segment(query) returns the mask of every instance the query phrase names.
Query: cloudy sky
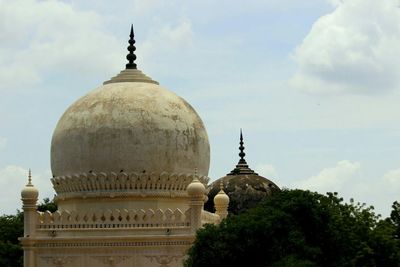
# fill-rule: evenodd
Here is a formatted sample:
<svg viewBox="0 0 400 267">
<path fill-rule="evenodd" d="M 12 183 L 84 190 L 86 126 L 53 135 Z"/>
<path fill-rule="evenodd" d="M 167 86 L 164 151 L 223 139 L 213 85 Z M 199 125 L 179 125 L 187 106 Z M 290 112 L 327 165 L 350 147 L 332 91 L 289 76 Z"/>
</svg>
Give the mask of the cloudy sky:
<svg viewBox="0 0 400 267">
<path fill-rule="evenodd" d="M 124 68 L 127 42 L 130 24 L 134 23 L 135 27 L 139 68 L 166 87 L 183 97 L 195 107 L 206 125 L 211 145 L 211 166 L 209 175 L 213 181 L 229 172 L 237 162 L 239 128 L 243 128 L 248 164 L 260 174 L 271 179 L 281 187 L 309 189 L 320 192 L 336 191 L 347 200 L 351 198 L 375 206 L 377 212 L 387 216 L 392 202 L 400 198 L 400 0 L 277 0 L 215 1 L 211 0 L 187 1 L 183 0 L 109 1 L 88 0 L 84 1 L 0 0 L 0 213 L 14 213 L 20 206 L 19 193 L 26 181 L 27 169 L 32 167 L 34 183 L 40 190 L 40 198 L 50 197 L 54 194 L 49 181 L 51 175 L 49 153 L 52 133 L 58 120 L 67 107 L 90 90 L 97 87 Z"/>
</svg>

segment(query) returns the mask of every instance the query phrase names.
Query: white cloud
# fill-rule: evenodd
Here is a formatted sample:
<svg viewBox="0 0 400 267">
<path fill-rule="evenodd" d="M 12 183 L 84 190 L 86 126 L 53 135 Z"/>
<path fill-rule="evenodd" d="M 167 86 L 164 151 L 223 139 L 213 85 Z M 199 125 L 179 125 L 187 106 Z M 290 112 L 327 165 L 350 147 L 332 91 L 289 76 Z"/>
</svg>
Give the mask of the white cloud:
<svg viewBox="0 0 400 267">
<path fill-rule="evenodd" d="M 2 2 L 0 10 L 0 55 L 2 59 L 0 63 L 0 72 L 1 88 L 6 89 L 16 86 L 22 87 L 40 82 L 44 75 L 52 71 L 57 71 L 68 74 L 85 74 L 113 69 L 120 63 L 119 56 L 113 51 L 117 51 L 120 46 L 113 36 L 106 33 L 102 30 L 102 18 L 97 14 L 93 12 L 75 10 L 71 5 L 57 1 L 20 0 Z"/>
<path fill-rule="evenodd" d="M 400 169 L 396 169 L 388 171 L 385 175 L 384 175 L 382 179 L 385 184 L 387 189 L 386 192 L 387 193 L 392 193 L 397 194 L 398 199 L 400 200 Z"/>
<path fill-rule="evenodd" d="M 313 26 L 310 32 L 305 38 L 300 46 L 295 50 L 294 57 L 298 64 L 297 72 L 291 81 L 292 85 L 304 91 L 315 93 L 354 93 L 365 94 L 386 92 L 400 87 L 400 66 L 396 55 L 400 53 L 400 15 L 399 2 L 395 0 L 350 0 L 336 1 L 329 1 L 337 7 L 333 12 L 318 19 Z"/>
<path fill-rule="evenodd" d="M 317 191 L 321 193 L 332 192 L 342 192 L 345 186 L 349 184 L 358 173 L 360 169 L 360 163 L 356 162 L 352 162 L 347 160 L 337 162 L 336 166 L 323 169 L 318 174 L 297 182 L 294 185 L 295 187 L 303 189 L 308 189 L 313 191 Z"/>
<path fill-rule="evenodd" d="M 384 215 L 389 216 L 391 210 L 391 206 L 394 201 L 400 201 L 400 169 L 394 169 L 388 171 L 381 177 L 377 179 L 370 181 L 359 181 L 360 185 L 359 188 L 360 192 L 356 192 L 365 199 L 371 199 L 375 202 L 369 204 L 373 204 L 376 208 L 377 211 L 382 212 Z M 364 184 L 361 186 L 361 182 Z"/>
<path fill-rule="evenodd" d="M 21 210 L 22 203 L 20 199 L 20 193 L 23 188 L 27 182 L 28 170 L 19 166 L 9 165 L 0 170 L 0 188 L 3 189 L 0 195 L 0 215 L 7 214 L 15 214 L 17 209 Z M 34 185 L 39 191 L 39 201 L 46 197 L 52 198 L 54 193 L 50 180 L 50 176 L 48 172 L 45 172 L 45 175 L 37 175 L 34 172 L 32 176 L 32 181 Z"/>
<path fill-rule="evenodd" d="M 337 5 L 343 4 L 343 0 L 326 0 L 327 2 L 334 6 L 339 6 Z"/>
<path fill-rule="evenodd" d="M 181 19 L 174 23 L 162 21 L 159 21 L 149 32 L 145 40 L 140 45 L 140 54 L 138 54 L 138 58 L 143 58 L 142 61 L 145 69 L 149 68 L 158 70 L 159 71 L 166 71 L 167 73 L 171 73 L 171 69 L 165 70 L 165 62 L 171 62 L 172 61 L 179 66 L 179 61 L 186 60 L 184 55 L 190 54 L 194 45 L 193 40 L 194 35 L 191 23 L 188 19 Z M 162 69 L 158 69 L 160 65 Z M 160 62 L 164 62 L 161 65 Z"/>
<path fill-rule="evenodd" d="M 272 179 L 277 177 L 278 175 L 278 174 L 274 166 L 269 164 L 264 164 L 256 166 L 255 171 L 260 175 L 267 178 Z"/>
<path fill-rule="evenodd" d="M 316 175 L 295 182 L 289 187 L 296 188 L 300 188 L 306 190 L 316 191 L 322 194 L 329 192 L 338 192 L 340 197 L 343 197 L 346 202 L 352 198 L 357 202 L 363 203 L 374 206 L 377 213 L 383 215 L 384 217 L 389 216 L 392 203 L 400 200 L 400 169 L 394 169 L 388 171 L 380 177 L 373 179 L 367 179 L 362 170 L 361 163 L 344 160 L 339 162 L 333 167 L 329 167 L 322 170 Z"/>
</svg>

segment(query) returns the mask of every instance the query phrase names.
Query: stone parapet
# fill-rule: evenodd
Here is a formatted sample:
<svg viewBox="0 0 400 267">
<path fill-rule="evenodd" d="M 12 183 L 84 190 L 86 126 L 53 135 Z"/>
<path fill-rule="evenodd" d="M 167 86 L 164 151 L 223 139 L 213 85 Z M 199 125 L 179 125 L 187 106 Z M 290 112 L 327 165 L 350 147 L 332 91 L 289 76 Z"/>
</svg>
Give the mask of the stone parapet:
<svg viewBox="0 0 400 267">
<path fill-rule="evenodd" d="M 202 226 L 206 224 L 217 224 L 219 223 L 221 219 L 220 216 L 214 213 L 211 213 L 207 211 L 202 210 L 201 216 L 201 220 Z"/>
<path fill-rule="evenodd" d="M 82 212 L 57 211 L 53 213 L 47 212 L 37 212 L 37 229 L 99 229 L 122 228 L 169 228 L 190 227 L 190 221 L 189 219 L 190 209 L 184 212 L 179 209 L 172 210 L 170 209 L 163 210 L 159 209 L 155 210 L 151 209 L 144 210 L 144 209 L 137 210 L 131 209 L 130 210 L 124 209 L 121 210 L 117 209 L 112 210 L 109 209 L 105 210 Z"/>
</svg>

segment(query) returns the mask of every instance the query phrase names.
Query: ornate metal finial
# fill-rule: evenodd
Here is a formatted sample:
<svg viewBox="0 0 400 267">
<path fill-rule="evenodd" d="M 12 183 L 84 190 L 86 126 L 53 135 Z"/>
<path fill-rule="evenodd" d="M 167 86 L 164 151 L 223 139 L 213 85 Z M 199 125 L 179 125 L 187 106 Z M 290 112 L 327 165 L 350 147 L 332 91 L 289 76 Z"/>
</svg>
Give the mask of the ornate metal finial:
<svg viewBox="0 0 400 267">
<path fill-rule="evenodd" d="M 224 190 L 224 185 L 222 180 L 221 178 L 220 185 L 220 190 Z"/>
<path fill-rule="evenodd" d="M 134 52 L 136 49 L 135 45 L 134 47 L 135 42 L 134 38 L 133 23 L 131 26 L 130 34 L 129 45 L 127 48 L 129 52 L 129 53 L 126 57 L 129 62 L 130 63 L 126 64 L 126 69 L 137 69 L 137 65 L 133 62 L 136 60 L 136 56 Z"/>
<path fill-rule="evenodd" d="M 198 171 L 197 166 L 194 170 L 194 173 L 197 177 Z"/>
<path fill-rule="evenodd" d="M 28 185 L 32 185 L 32 184 L 31 181 L 32 183 L 31 174 L 31 170 L 29 167 L 28 176 Z"/>
<path fill-rule="evenodd" d="M 242 129 L 240 129 L 240 144 L 239 148 L 240 152 L 238 155 L 240 156 L 240 160 L 239 163 L 244 163 L 246 162 L 244 158 L 246 154 L 244 152 L 245 147 L 243 146 L 244 144 L 243 140 Z"/>
<path fill-rule="evenodd" d="M 251 169 L 250 169 L 244 157 L 245 157 L 244 148 L 245 150 L 243 139 L 242 129 L 240 129 L 240 143 L 239 141 L 240 146 L 239 147 L 240 153 L 238 154 L 240 157 L 239 161 L 235 168 L 228 174 L 226 175 L 236 175 L 247 174 L 251 174 L 258 175 Z"/>
</svg>

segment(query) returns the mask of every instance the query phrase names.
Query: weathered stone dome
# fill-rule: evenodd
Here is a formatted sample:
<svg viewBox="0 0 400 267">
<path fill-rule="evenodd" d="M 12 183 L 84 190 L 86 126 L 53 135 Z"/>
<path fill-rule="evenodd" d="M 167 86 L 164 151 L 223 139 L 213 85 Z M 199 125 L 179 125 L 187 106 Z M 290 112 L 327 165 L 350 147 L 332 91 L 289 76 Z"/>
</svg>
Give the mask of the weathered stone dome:
<svg viewBox="0 0 400 267">
<path fill-rule="evenodd" d="M 108 173 L 112 172 L 161 173 L 193 173 L 196 167 L 199 175 L 204 176 L 208 175 L 210 157 L 208 137 L 202 121 L 196 112 L 185 100 L 168 90 L 160 86 L 137 69 L 126 69 L 118 75 L 78 100 L 67 109 L 59 121 L 53 135 L 51 147 L 51 166 L 54 177 L 85 173 L 100 172 Z"/>
<path fill-rule="evenodd" d="M 31 171 L 29 168 L 28 183 L 22 190 L 21 193 L 21 198 L 24 203 L 34 202 L 35 204 L 40 192 L 35 188 L 31 182 Z"/>
<path fill-rule="evenodd" d="M 245 155 L 244 150 L 242 132 L 240 138 L 240 154 L 239 152 L 240 159 L 235 168 L 225 176 L 218 179 L 208 186 L 208 200 L 205 204 L 205 209 L 209 211 L 214 211 L 213 200 L 220 190 L 222 184 L 222 188 L 229 197 L 229 207 L 228 209 L 229 213 L 237 214 L 244 210 L 255 206 L 266 197 L 281 190 L 279 188 L 275 183 L 268 179 L 259 175 L 251 169 L 249 167 L 244 157 Z"/>
</svg>

